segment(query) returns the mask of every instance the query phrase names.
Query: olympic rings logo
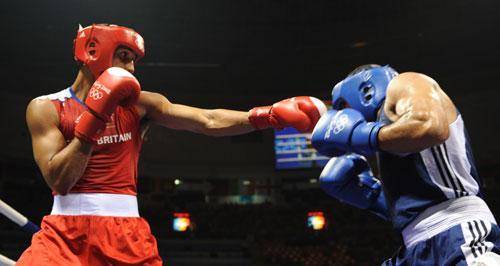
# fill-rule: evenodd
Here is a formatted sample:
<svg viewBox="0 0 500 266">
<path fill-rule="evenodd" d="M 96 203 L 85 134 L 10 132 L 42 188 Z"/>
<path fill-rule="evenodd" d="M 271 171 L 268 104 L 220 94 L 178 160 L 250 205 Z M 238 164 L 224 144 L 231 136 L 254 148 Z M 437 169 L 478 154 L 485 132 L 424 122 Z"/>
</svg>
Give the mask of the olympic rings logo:
<svg viewBox="0 0 500 266">
<path fill-rule="evenodd" d="M 95 100 L 98 100 L 102 98 L 103 97 L 103 93 L 102 92 L 97 89 L 99 88 L 93 87 L 92 88 L 89 93 L 88 96 Z"/>
<path fill-rule="evenodd" d="M 89 92 L 88 96 L 95 100 L 99 100 L 100 99 L 104 96 L 103 93 L 104 92 L 108 94 L 108 96 L 111 92 L 111 90 L 99 82 L 97 80 L 93 85 L 90 91 Z"/>
<path fill-rule="evenodd" d="M 344 130 L 349 121 L 349 120 L 346 114 L 343 114 L 339 116 L 334 120 L 334 124 L 333 133 L 336 134 L 340 133 L 343 129 Z"/>
</svg>

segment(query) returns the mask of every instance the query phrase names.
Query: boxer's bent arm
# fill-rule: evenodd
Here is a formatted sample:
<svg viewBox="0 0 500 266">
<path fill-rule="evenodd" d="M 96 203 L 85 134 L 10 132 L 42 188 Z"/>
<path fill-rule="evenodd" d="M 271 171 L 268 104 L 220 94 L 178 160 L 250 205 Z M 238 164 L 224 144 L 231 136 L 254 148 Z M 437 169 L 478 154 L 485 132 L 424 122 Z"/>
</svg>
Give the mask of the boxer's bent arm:
<svg viewBox="0 0 500 266">
<path fill-rule="evenodd" d="M 59 194 L 66 194 L 74 185 L 83 174 L 92 150 L 92 145 L 81 141 L 75 137 L 68 145 L 58 126 L 58 115 L 50 100 L 44 100 L 36 99 L 31 101 L 27 108 L 26 115 L 27 124 L 31 134 L 34 158 L 50 188 Z"/>
<path fill-rule="evenodd" d="M 381 129 L 378 136 L 379 146 L 382 150 L 399 153 L 417 152 L 443 142 L 449 137 L 449 125 L 456 117 L 456 112 L 453 103 L 434 80 L 422 74 L 409 72 L 401 74 L 393 79 L 389 85 L 387 92 L 386 101 L 384 105 L 384 110 L 388 117 L 393 123 Z"/>
<path fill-rule="evenodd" d="M 172 103 L 163 95 L 146 91 L 142 91 L 138 103 L 138 110 L 140 114 L 155 123 L 170 128 L 175 129 L 186 130 L 212 136 L 226 136 L 242 134 L 250 132 L 254 130 L 248 119 L 248 112 L 236 111 L 224 109 L 202 109 L 179 104 Z"/>
</svg>

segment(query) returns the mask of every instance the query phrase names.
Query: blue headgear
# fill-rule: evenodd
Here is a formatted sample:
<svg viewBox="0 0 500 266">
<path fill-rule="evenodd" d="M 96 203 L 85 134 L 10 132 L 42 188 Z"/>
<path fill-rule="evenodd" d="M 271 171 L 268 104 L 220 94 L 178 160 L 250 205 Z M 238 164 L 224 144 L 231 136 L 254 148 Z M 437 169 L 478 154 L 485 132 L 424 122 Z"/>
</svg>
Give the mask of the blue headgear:
<svg viewBox="0 0 500 266">
<path fill-rule="evenodd" d="M 387 87 L 389 83 L 398 73 L 393 69 L 387 65 L 385 66 L 378 66 L 363 70 L 348 77 L 336 84 L 332 91 L 332 103 L 334 109 L 340 109 L 344 103 L 348 103 L 349 107 L 361 112 L 367 121 L 375 121 L 377 117 L 377 113 L 385 99 Z"/>
</svg>

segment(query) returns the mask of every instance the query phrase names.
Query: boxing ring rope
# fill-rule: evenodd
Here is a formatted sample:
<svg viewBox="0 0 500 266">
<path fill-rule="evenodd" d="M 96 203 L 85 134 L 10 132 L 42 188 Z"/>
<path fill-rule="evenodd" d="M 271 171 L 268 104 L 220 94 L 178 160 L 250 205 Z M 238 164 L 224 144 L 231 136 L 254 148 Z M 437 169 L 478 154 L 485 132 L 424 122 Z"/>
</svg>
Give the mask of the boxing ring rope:
<svg viewBox="0 0 500 266">
<path fill-rule="evenodd" d="M 23 215 L 17 211 L 0 199 L 0 213 L 1 213 L 13 222 L 19 226 L 25 231 L 31 234 L 38 232 L 41 229 L 37 225 L 30 221 Z M 0 266 L 8 266 L 15 265 L 15 261 L 12 260 L 0 254 Z"/>
<path fill-rule="evenodd" d="M 38 232 L 40 229 L 37 225 L 30 221 L 23 215 L 18 212 L 10 206 L 0 199 L 0 213 L 1 213 L 9 219 L 18 225 L 25 231 L 32 234 Z"/>
<path fill-rule="evenodd" d="M 0 266 L 11 266 L 15 265 L 16 262 L 0 254 Z"/>
</svg>

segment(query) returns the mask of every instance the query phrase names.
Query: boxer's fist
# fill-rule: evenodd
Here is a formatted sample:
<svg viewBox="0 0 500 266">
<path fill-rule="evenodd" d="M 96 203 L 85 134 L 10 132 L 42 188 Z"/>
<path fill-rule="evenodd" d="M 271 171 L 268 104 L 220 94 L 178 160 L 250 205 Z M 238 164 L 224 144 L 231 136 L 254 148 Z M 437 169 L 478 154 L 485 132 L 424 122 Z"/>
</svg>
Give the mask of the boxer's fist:
<svg viewBox="0 0 500 266">
<path fill-rule="evenodd" d="M 109 68 L 101 74 L 91 87 L 87 96 L 85 103 L 94 115 L 105 121 L 109 121 L 111 115 L 116 109 L 117 105 L 128 106 L 135 104 L 139 96 L 141 90 L 140 85 L 136 78 L 129 72 L 122 68 L 116 67 Z"/>
<path fill-rule="evenodd" d="M 121 68 L 115 67 L 111 67 L 101 74 L 90 89 L 85 102 L 88 108 L 76 121 L 75 132 L 76 137 L 90 143 L 95 143 L 98 136 L 103 132 L 108 121 L 118 105 L 127 106 L 135 104 L 140 94 L 140 85 L 136 78 L 129 72 Z"/>
<path fill-rule="evenodd" d="M 277 129 L 282 129 L 286 127 L 292 127 L 302 132 L 311 132 L 319 119 L 326 111 L 326 106 L 322 101 L 316 98 L 307 96 L 298 96 L 278 102 L 271 106 L 256 107 L 250 110 L 249 115 L 249 120 L 253 127 L 257 129 L 264 129 L 270 127 Z"/>
<path fill-rule="evenodd" d="M 319 179 L 321 188 L 328 194 L 342 201 L 361 209 L 366 209 L 371 211 L 384 219 L 388 220 L 388 210 L 382 190 L 380 181 L 374 177 L 369 164 L 363 156 L 356 154 L 350 154 L 337 157 L 331 159 L 324 168 Z"/>
<path fill-rule="evenodd" d="M 96 143 L 98 138 L 104 130 L 106 126 L 106 122 L 98 118 L 87 110 L 80 115 L 75 122 L 76 123 L 74 131 L 74 135 L 79 139 L 89 143 Z"/>
</svg>

